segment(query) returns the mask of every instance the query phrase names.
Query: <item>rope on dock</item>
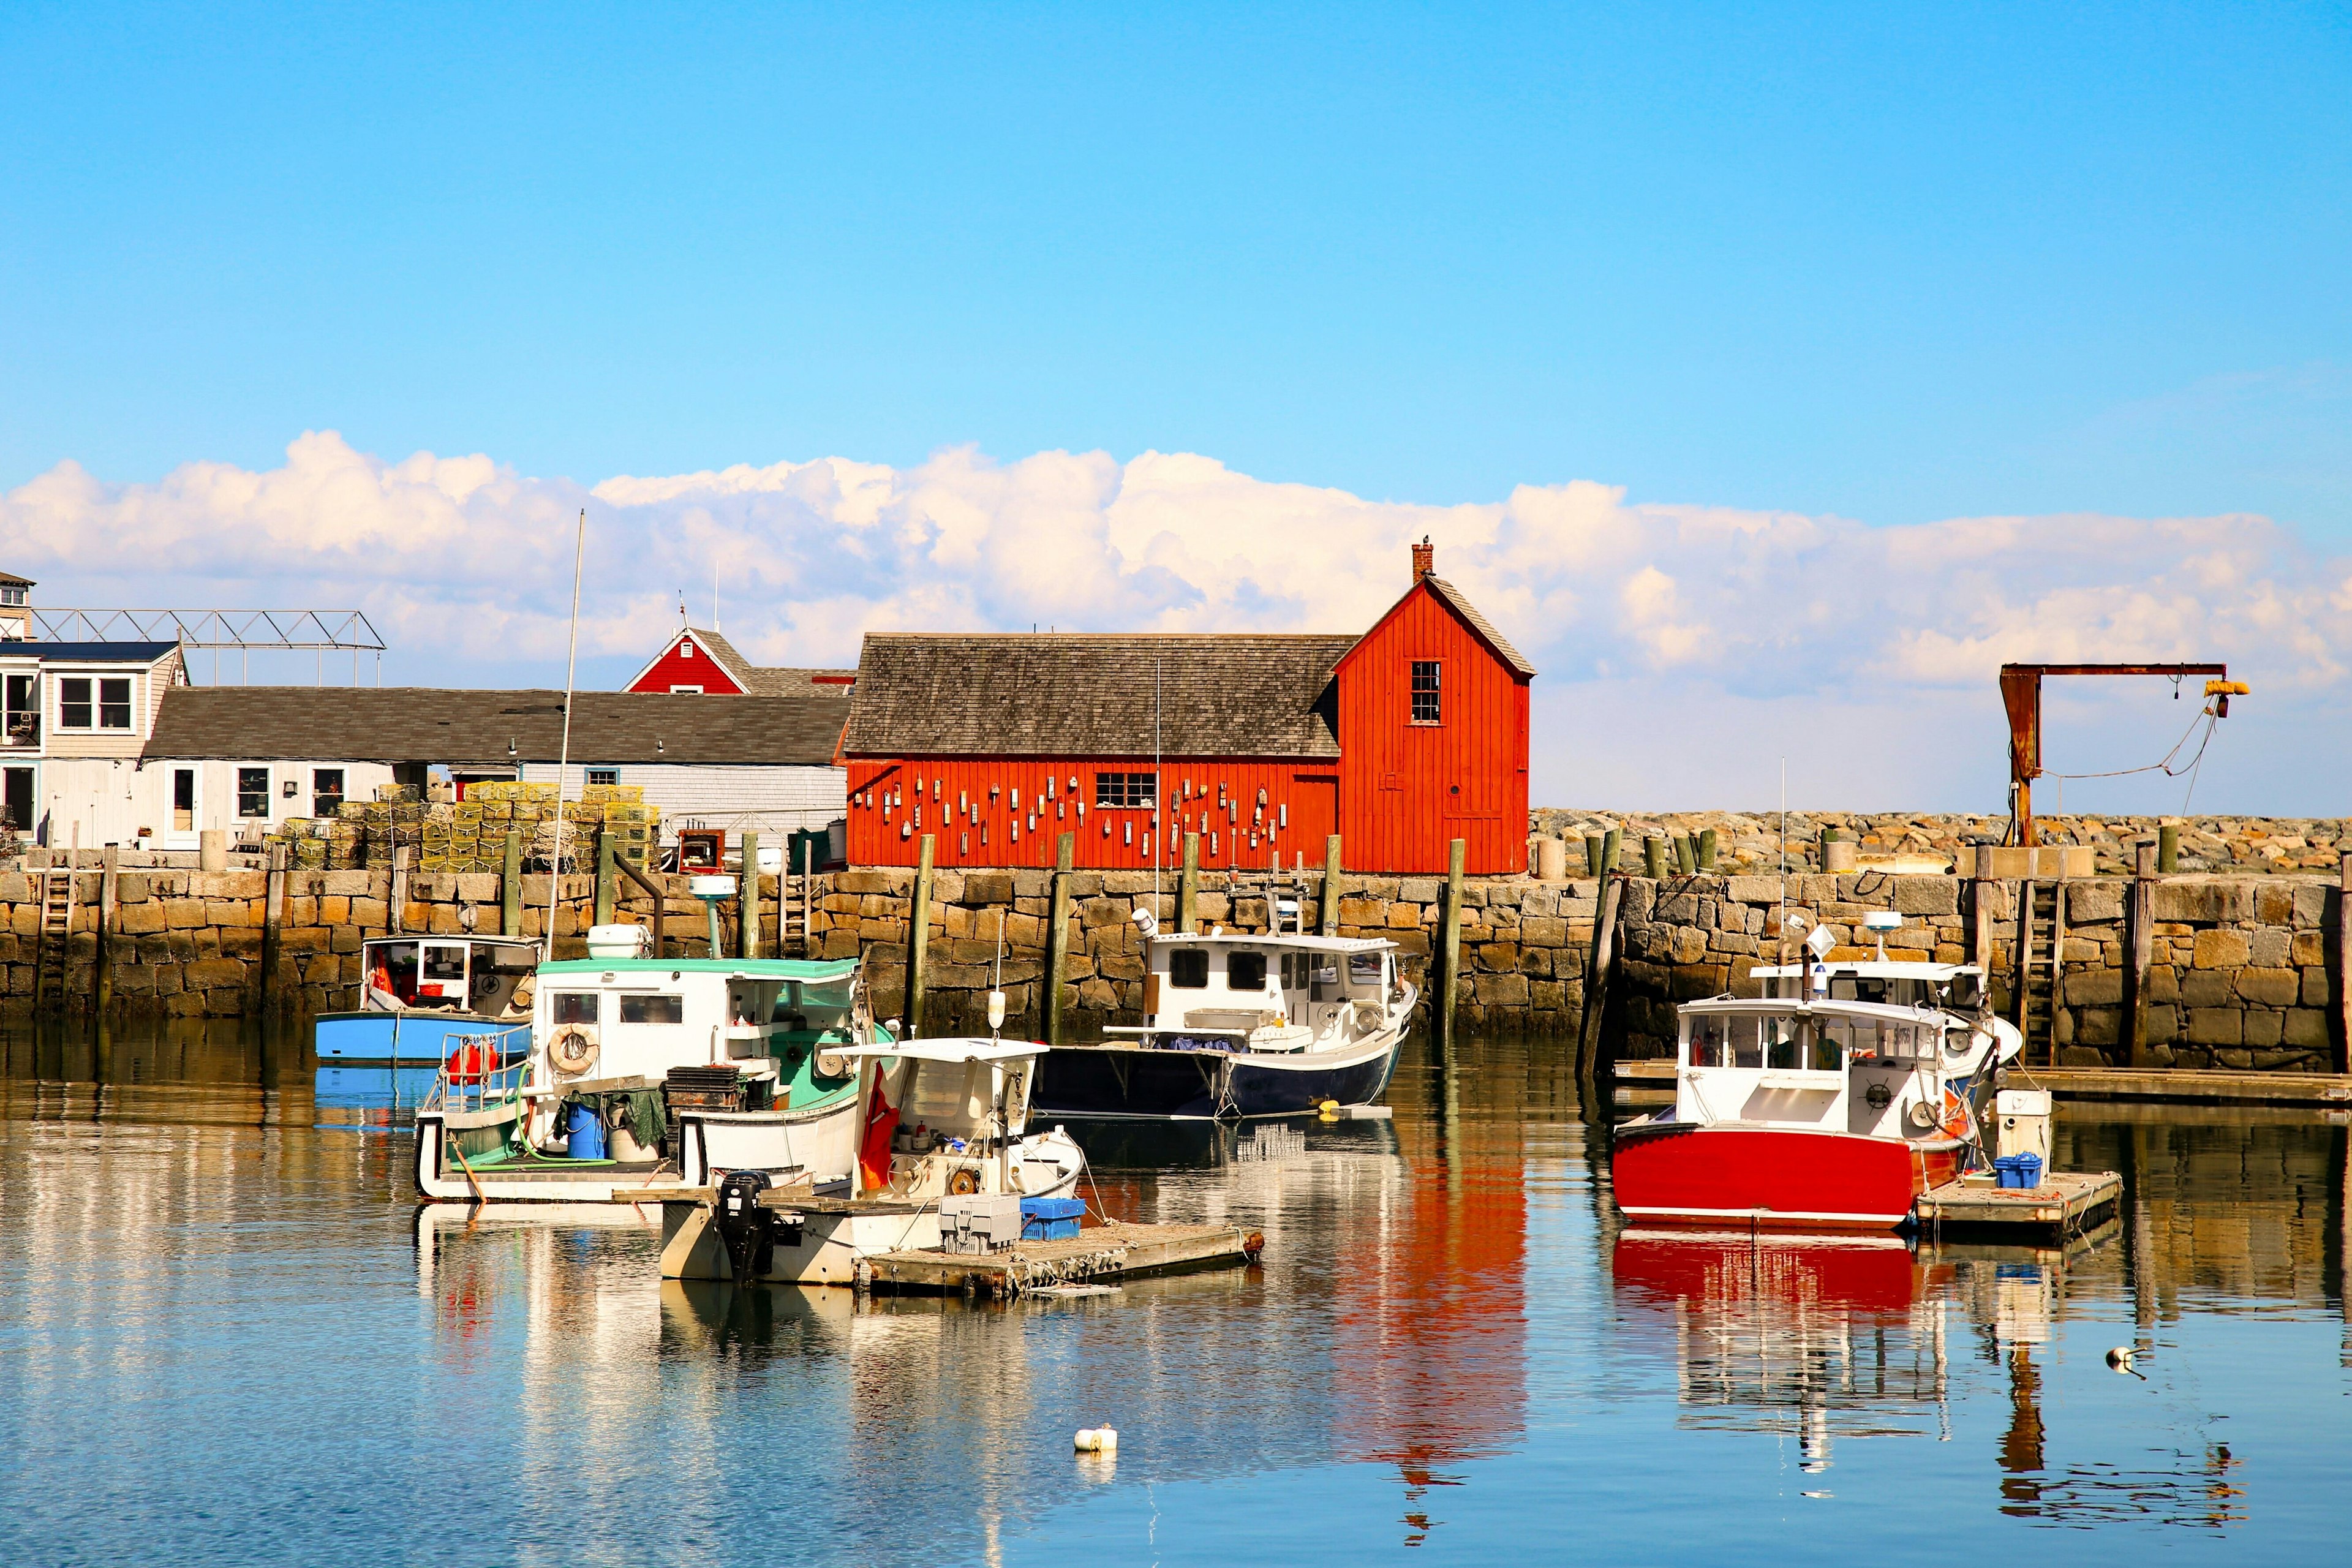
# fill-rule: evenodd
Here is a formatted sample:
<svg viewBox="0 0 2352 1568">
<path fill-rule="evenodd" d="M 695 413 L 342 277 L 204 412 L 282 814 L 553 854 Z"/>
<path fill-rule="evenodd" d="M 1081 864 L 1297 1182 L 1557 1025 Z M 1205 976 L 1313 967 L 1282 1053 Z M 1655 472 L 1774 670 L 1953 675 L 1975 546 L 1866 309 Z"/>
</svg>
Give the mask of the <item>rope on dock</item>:
<svg viewBox="0 0 2352 1568">
<path fill-rule="evenodd" d="M 1013 1295 L 1020 1295 L 1035 1287 L 1061 1285 L 1085 1281 L 1099 1272 L 1124 1272 L 1128 1256 L 1127 1248 L 1114 1247 L 1053 1259 L 1021 1259 L 1006 1270 Z"/>
</svg>

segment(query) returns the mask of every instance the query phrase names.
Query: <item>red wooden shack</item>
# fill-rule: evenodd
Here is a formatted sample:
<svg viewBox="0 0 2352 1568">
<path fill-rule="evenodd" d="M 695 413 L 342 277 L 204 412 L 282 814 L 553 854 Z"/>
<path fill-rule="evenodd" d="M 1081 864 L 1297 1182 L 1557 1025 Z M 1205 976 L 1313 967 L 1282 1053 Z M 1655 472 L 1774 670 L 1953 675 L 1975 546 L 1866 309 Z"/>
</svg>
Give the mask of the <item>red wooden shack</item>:
<svg viewBox="0 0 2352 1568">
<path fill-rule="evenodd" d="M 1058 834 L 1074 833 L 1077 866 L 1103 870 L 1179 866 L 1183 834 L 1199 833 L 1202 865 L 1223 869 L 1321 864 L 1328 835 L 1341 832 L 1345 868 L 1366 874 L 1444 872 L 1450 839 L 1464 838 L 1468 872 L 1495 875 L 1525 869 L 1530 667 L 1455 589 L 1434 576 L 1428 544 L 1415 547 L 1412 586 L 1365 635 L 873 635 L 866 638 L 841 749 L 849 795 L 848 858 L 853 865 L 913 865 L 927 834 L 940 866 L 1041 867 L 1053 865 Z"/>
</svg>

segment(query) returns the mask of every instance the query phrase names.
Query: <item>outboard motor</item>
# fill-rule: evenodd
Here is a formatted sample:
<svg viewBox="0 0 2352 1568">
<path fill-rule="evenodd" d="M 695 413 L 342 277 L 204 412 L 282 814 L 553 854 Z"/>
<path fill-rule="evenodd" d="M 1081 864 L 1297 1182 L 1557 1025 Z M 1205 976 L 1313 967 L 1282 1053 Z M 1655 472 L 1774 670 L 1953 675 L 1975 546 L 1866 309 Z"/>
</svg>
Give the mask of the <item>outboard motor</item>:
<svg viewBox="0 0 2352 1568">
<path fill-rule="evenodd" d="M 717 1193 L 715 1221 L 730 1258 L 735 1282 L 748 1283 L 765 1273 L 772 1261 L 775 1215 L 760 1203 L 759 1194 L 770 1185 L 764 1172 L 738 1170 L 725 1176 Z"/>
</svg>

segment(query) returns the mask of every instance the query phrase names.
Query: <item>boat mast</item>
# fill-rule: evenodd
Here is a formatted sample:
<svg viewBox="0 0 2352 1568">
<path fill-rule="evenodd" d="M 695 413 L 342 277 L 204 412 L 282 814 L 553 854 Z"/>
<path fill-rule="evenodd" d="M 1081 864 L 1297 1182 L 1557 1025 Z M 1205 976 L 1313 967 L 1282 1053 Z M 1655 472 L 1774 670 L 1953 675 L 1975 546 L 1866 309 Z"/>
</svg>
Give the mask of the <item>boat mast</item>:
<svg viewBox="0 0 2352 1568">
<path fill-rule="evenodd" d="M 559 792 L 554 824 L 554 852 L 551 862 L 548 912 L 543 932 L 542 963 L 551 961 L 567 825 L 562 815 L 568 775 L 569 740 L 575 688 L 578 616 L 584 554 L 584 506 L 580 511 L 575 538 L 575 568 L 567 662 L 567 675 L 558 775 Z"/>
</svg>

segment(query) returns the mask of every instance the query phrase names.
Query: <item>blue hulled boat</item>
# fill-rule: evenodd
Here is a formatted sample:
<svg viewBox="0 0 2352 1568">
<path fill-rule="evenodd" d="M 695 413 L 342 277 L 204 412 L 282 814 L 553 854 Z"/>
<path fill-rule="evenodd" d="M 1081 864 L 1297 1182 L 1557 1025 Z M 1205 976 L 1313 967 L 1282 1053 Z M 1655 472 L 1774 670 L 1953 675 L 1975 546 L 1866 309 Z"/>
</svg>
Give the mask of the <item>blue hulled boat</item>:
<svg viewBox="0 0 2352 1568">
<path fill-rule="evenodd" d="M 515 1005 L 517 989 L 534 971 L 541 956 L 537 943 L 510 938 L 404 935 L 373 940 L 362 944 L 362 995 L 360 1009 L 319 1015 L 314 1032 L 315 1053 L 321 1067 L 358 1065 L 440 1066 L 457 1047 L 457 1037 L 476 1037 L 508 1031 L 503 1055 L 520 1055 L 530 1050 L 530 1012 Z"/>
</svg>

